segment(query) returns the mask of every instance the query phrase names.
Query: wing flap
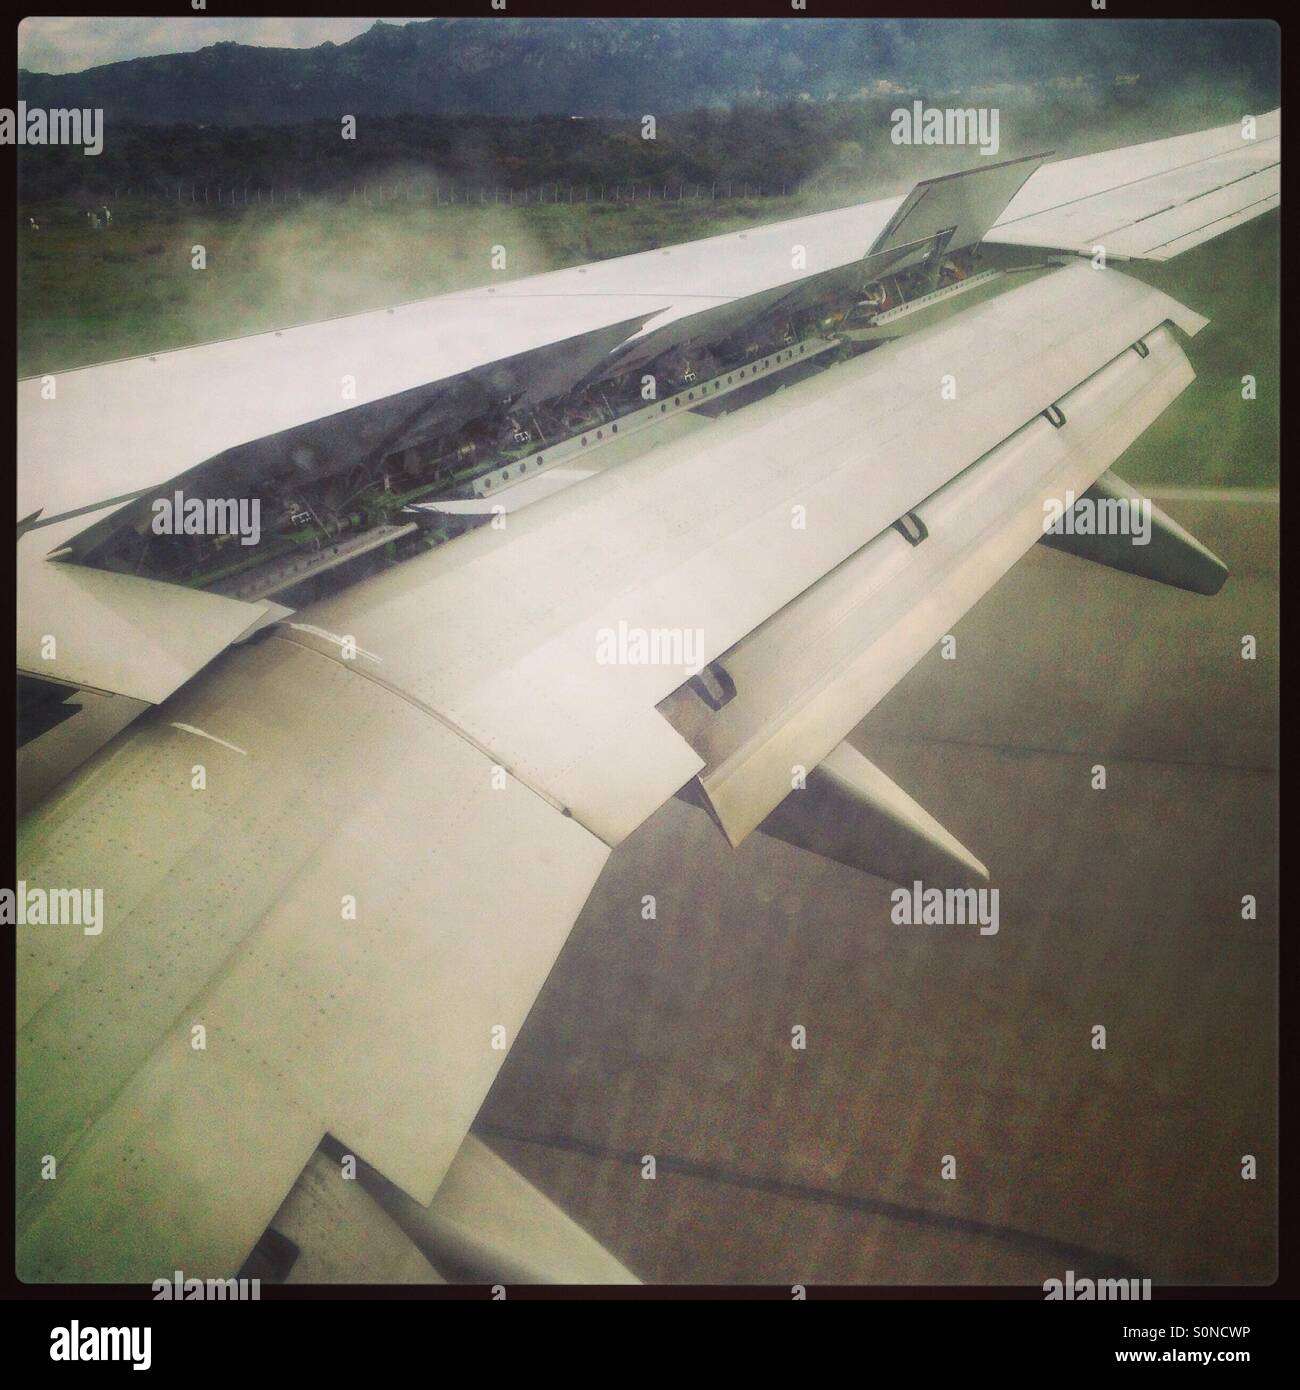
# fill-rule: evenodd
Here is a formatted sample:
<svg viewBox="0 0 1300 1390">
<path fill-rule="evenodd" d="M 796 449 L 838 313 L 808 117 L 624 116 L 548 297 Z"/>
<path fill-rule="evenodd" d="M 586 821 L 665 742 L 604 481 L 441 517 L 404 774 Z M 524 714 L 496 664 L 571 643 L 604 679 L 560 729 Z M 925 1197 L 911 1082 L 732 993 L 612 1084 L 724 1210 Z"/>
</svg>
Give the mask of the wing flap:
<svg viewBox="0 0 1300 1390">
<path fill-rule="evenodd" d="M 420 1205 L 363 1162 L 358 1164 L 358 1177 L 382 1209 L 439 1270 L 455 1279 L 470 1282 L 601 1284 L 635 1284 L 639 1282 L 620 1262 L 477 1136 L 469 1133 L 431 1204 Z"/>
<path fill-rule="evenodd" d="M 384 658 L 384 679 L 450 722 L 611 845 L 622 839 L 700 769 L 699 758 L 653 709 L 660 700 L 1069 390 L 1167 319 L 1194 333 L 1205 321 L 1162 294 L 1116 273 L 1075 264 L 1018 287 L 943 324 L 874 350 L 522 511 L 501 530 L 486 527 L 369 581 L 365 612 L 345 593 L 318 606 L 314 620 Z"/>
<path fill-rule="evenodd" d="M 19 567 L 17 669 L 39 677 L 158 704 L 228 646 L 254 630 L 269 616 L 282 616 L 289 610 L 266 601 L 250 603 L 133 576 L 112 573 L 61 562 L 34 559 Z"/>
<path fill-rule="evenodd" d="M 275 1216 L 271 1229 L 290 1244 L 295 1257 L 282 1282 L 293 1284 L 365 1283 L 398 1284 L 441 1284 L 447 1282 L 358 1181 L 345 1177 L 337 1159 L 318 1148 Z"/>
<path fill-rule="evenodd" d="M 982 240 L 1030 177 L 1042 164 L 1045 155 L 1033 155 L 922 181 L 913 188 L 870 249 L 866 260 L 876 275 L 895 270 L 907 263 L 904 255 L 910 248 L 934 246 L 941 252 L 961 250 Z"/>
<path fill-rule="evenodd" d="M 1192 370 L 1169 328 L 1161 327 L 1146 337 L 1147 356 L 1128 350 L 1062 398 L 1058 406 L 1065 423 L 1059 428 L 1041 416 L 1031 421 L 915 509 L 912 518 L 926 538 L 915 544 L 898 530 L 887 530 L 719 659 L 738 692 L 721 710 L 701 714 L 689 690 L 681 689 L 662 707 L 706 763 L 699 779 L 731 843 L 739 844 L 791 791 L 793 769 L 815 767 L 934 644 L 1044 533 L 1044 500 L 1082 494 L 1194 378 Z"/>
</svg>

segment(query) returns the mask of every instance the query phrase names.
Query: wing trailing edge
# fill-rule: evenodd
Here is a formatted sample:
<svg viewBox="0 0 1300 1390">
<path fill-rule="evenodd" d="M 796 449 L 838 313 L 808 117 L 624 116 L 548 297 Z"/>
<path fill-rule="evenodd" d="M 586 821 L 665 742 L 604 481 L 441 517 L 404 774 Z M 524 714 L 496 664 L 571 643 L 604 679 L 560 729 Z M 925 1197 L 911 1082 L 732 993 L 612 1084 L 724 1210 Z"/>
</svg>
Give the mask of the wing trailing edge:
<svg viewBox="0 0 1300 1390">
<path fill-rule="evenodd" d="M 1082 495 L 1195 377 L 1170 327 L 1160 325 L 1141 339 L 1142 352 L 1126 349 L 917 505 L 717 659 L 737 693 L 714 711 L 684 685 L 659 707 L 706 763 L 698 780 L 731 843 L 738 844 L 790 794 L 792 769 L 815 767 L 1041 536 L 1052 506 Z"/>
<path fill-rule="evenodd" d="M 325 1136 L 259 1242 L 243 1273 L 263 1272 L 264 1282 L 315 1283 L 435 1284 L 448 1282 L 505 1283 L 634 1284 L 640 1282 L 616 1258 L 475 1134 L 467 1135 L 431 1203 L 420 1204 L 332 1136 Z M 349 1158 L 355 1163 L 355 1178 L 344 1177 Z"/>
<path fill-rule="evenodd" d="M 421 1205 L 364 1162 L 358 1162 L 358 1181 L 431 1264 L 451 1281 L 524 1283 L 633 1284 L 641 1282 L 613 1256 L 475 1134 L 467 1135 L 431 1204 Z"/>
<path fill-rule="evenodd" d="M 17 670 L 45 679 L 158 704 L 226 648 L 291 611 L 269 600 L 247 602 L 138 577 L 52 561 L 20 566 L 17 644 Z M 49 633 L 57 633 L 58 643 L 50 642 Z"/>
</svg>

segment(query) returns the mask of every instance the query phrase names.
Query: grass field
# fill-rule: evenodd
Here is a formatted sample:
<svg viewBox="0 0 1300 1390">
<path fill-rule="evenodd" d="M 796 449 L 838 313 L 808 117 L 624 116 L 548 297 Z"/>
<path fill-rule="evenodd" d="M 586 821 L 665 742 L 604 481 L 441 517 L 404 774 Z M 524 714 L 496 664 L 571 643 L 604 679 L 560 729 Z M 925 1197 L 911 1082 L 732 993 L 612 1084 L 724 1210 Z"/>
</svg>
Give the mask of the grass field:
<svg viewBox="0 0 1300 1390">
<path fill-rule="evenodd" d="M 229 209 L 139 201 L 118 205 L 111 232 L 92 233 L 81 212 L 60 207 L 28 208 L 41 227 L 20 237 L 18 362 L 20 374 L 31 375 L 319 319 L 419 298 L 500 278 L 488 261 L 493 245 L 507 248 L 509 276 L 532 274 L 821 210 L 807 199 L 478 207 L 395 202 L 379 207 L 336 201 Z M 1279 318 L 1279 213 L 1274 212 L 1168 263 L 1126 267 L 1128 272 L 1178 298 L 1212 320 L 1188 349 L 1199 378 L 1126 456 L 1122 469 L 1132 480 L 1218 485 L 1274 485 L 1278 482 Z M 1242 376 L 1256 378 L 1258 400 L 1242 401 Z M 206 270 L 191 268 L 194 246 L 206 248 Z"/>
<path fill-rule="evenodd" d="M 1176 298 L 1211 320 L 1186 348 L 1198 378 L 1127 453 L 1118 472 L 1134 481 L 1225 486 L 1277 486 L 1279 475 L 1280 348 L 1280 212 L 1273 212 L 1166 263 L 1145 263 L 1126 268 L 1127 272 Z M 1257 399 L 1243 401 L 1243 376 L 1255 377 Z"/>
<path fill-rule="evenodd" d="M 22 236 L 19 281 L 19 371 L 27 375 L 300 323 L 406 301 L 503 278 L 489 263 L 494 245 L 507 248 L 509 279 L 679 242 L 815 210 L 795 199 L 746 200 L 511 206 L 438 206 L 397 202 L 378 207 L 351 202 L 323 201 L 232 210 L 143 202 L 118 206 L 111 233 L 91 233 L 83 215 L 50 208 L 34 212 L 41 231 Z M 198 272 L 190 265 L 195 244 L 206 249 L 207 269 Z"/>
</svg>

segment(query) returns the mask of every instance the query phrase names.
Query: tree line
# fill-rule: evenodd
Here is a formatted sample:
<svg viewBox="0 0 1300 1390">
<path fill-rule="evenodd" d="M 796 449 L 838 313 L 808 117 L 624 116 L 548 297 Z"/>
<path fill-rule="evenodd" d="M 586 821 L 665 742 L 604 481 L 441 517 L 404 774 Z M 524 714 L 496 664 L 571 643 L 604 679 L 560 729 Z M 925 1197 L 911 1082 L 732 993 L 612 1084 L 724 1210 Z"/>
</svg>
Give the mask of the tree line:
<svg viewBox="0 0 1300 1390">
<path fill-rule="evenodd" d="M 619 188 L 664 198 L 679 188 L 708 189 L 720 184 L 771 190 L 798 185 L 830 166 L 861 167 L 867 145 L 878 143 L 889 116 L 873 104 L 853 103 L 831 106 L 793 103 L 684 113 L 655 118 L 650 139 L 642 120 L 548 116 L 525 118 L 435 116 L 355 117 L 355 138 L 344 138 L 340 121 L 314 120 L 295 125 L 228 128 L 186 124 L 107 128 L 103 153 L 89 158 L 77 147 L 19 147 L 19 202 L 123 196 L 189 197 L 189 189 L 233 190 L 278 188 L 310 195 L 346 195 L 355 189 L 414 183 L 477 198 L 479 190 L 537 190 L 575 187 L 604 188 L 606 200 Z"/>
</svg>

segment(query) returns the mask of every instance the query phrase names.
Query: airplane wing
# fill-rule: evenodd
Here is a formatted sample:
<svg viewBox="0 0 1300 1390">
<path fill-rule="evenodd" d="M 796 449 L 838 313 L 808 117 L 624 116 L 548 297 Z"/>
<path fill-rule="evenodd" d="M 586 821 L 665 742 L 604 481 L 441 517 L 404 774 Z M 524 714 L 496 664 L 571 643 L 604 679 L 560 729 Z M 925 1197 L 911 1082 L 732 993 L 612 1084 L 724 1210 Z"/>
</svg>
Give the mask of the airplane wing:
<svg viewBox="0 0 1300 1390">
<path fill-rule="evenodd" d="M 696 414 L 712 382 L 674 393 L 682 429 L 568 487 L 297 608 L 257 615 L 256 631 L 157 702 L 34 809 L 22 825 L 17 857 L 23 884 L 102 887 L 102 930 L 90 933 L 30 924 L 19 929 L 19 1271 L 24 1280 L 150 1280 L 175 1270 L 231 1275 L 273 1223 L 316 1230 L 323 1153 L 356 1155 L 384 1209 L 439 1269 L 538 1268 L 500 1232 L 503 1203 L 557 1256 L 601 1279 L 627 1276 L 466 1139 L 475 1115 L 611 849 L 681 791 L 705 805 L 734 844 L 759 827 L 873 872 L 959 881 L 986 877 L 984 866 L 844 740 L 851 729 L 1043 533 L 1044 503 L 1121 485 L 1107 470 L 1194 377 L 1181 343 L 1206 321 L 1174 300 L 1115 271 L 1077 262 L 1006 282 L 1001 293 L 716 417 Z M 1160 517 L 1161 545 L 1129 568 L 1208 593 L 1223 581 L 1221 565 Z M 898 273 L 896 199 L 858 255 L 883 254 Z M 948 246 L 944 218 L 923 229 L 917 275 L 932 276 Z M 387 1246 L 377 1264 L 405 1279 L 424 1266 Z M 957 198 L 980 234 L 992 221 L 968 188 Z M 487 1208 L 497 1215 L 481 1244 L 471 1229 Z M 264 460 L 284 444 L 249 440 Z"/>
<path fill-rule="evenodd" d="M 1010 202 L 986 238 L 990 242 L 1029 247 L 1053 248 L 1092 256 L 1098 246 L 1117 259 L 1167 260 L 1280 205 L 1281 125 L 1279 109 L 1257 118 L 1210 130 L 1050 163 L 1037 170 Z"/>
<path fill-rule="evenodd" d="M 419 1201 L 430 1202 L 608 854 L 606 844 L 514 777 L 495 778 L 493 756 L 381 677 L 346 664 L 310 633 L 292 629 L 223 659 L 209 677 L 143 718 L 28 820 L 18 846 L 25 882 L 101 886 L 105 916 L 102 933 L 58 940 L 37 928 L 21 933 L 19 1029 L 21 1213 L 20 1270 L 30 1280 L 153 1279 L 173 1268 L 230 1274 L 241 1264 L 326 1133 L 336 1135 Z M 58 1181 L 41 1180 L 44 1154 L 59 1159 Z M 122 823 L 106 836 L 102 816 Z"/>
</svg>

